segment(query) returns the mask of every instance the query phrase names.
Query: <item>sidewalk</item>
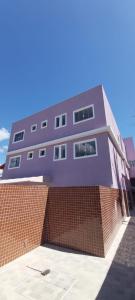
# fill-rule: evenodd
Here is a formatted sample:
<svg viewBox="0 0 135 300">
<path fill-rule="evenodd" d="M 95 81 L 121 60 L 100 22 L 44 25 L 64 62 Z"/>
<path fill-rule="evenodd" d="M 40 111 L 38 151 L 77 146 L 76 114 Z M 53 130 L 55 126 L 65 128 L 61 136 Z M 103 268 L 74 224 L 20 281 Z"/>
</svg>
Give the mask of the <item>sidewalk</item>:
<svg viewBox="0 0 135 300">
<path fill-rule="evenodd" d="M 95 299 L 100 300 L 107 300 L 105 299 L 114 300 L 135 300 L 135 211 L 131 212 L 131 217 L 124 235 L 119 247 L 117 251 L 112 264 L 102 287 L 97 298 Z"/>
<path fill-rule="evenodd" d="M 39 247 L 32 251 L 17 259 L 1 268 L 0 269 L 0 300 L 79 300 L 95 300 L 99 292 L 98 300 L 106 300 L 111 299 L 115 300 L 119 299 L 128 300 L 133 298 L 126 298 L 120 297 L 126 284 L 130 287 L 134 284 L 133 272 L 130 271 L 131 275 L 129 281 L 126 271 L 123 277 L 123 267 L 119 268 L 120 265 L 124 266 L 131 264 L 132 268 L 135 262 L 134 251 L 132 237 L 134 235 L 135 225 L 133 218 L 128 225 L 130 218 L 127 218 L 120 228 L 118 233 L 106 257 L 107 258 L 101 258 L 74 252 L 67 249 L 49 246 L 47 247 Z M 33 269 L 43 271 L 50 268 L 50 273 L 46 276 L 42 276 L 41 273 Z M 123 236 L 124 236 L 121 246 L 120 243 Z M 109 271 L 111 265 L 113 272 Z M 116 254 L 116 257 L 112 265 L 112 263 L 115 255 Z M 122 256 L 120 250 L 122 248 Z M 134 292 L 132 288 L 131 293 Z"/>
</svg>

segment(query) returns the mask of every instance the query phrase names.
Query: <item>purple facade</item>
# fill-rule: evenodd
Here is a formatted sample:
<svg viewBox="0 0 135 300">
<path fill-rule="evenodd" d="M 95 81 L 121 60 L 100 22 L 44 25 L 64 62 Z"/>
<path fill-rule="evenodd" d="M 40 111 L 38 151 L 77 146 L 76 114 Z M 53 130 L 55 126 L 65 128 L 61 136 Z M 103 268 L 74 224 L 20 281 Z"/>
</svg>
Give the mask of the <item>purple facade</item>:
<svg viewBox="0 0 135 300">
<path fill-rule="evenodd" d="M 132 137 L 128 137 L 130 138 L 125 138 L 124 141 L 125 146 L 126 150 L 127 157 L 130 167 L 130 178 L 135 178 L 135 150 L 134 143 Z"/>
<path fill-rule="evenodd" d="M 78 186 L 101 185 L 118 188 L 125 187 L 129 179 L 129 173 L 124 144 L 119 131 L 103 88 L 102 86 L 98 86 L 83 93 L 26 118 L 13 124 L 11 134 L 6 162 L 6 166 L 3 173 L 3 179 L 37 176 L 41 175 L 48 178 L 51 186 Z M 19 167 L 14 167 L 14 163 L 18 163 L 16 157 L 20 157 Z M 19 142 L 15 140 L 22 138 Z M 62 159 L 57 159 L 60 155 Z M 15 156 L 16 162 L 13 160 Z M 42 126 L 44 122 L 44 127 Z"/>
</svg>

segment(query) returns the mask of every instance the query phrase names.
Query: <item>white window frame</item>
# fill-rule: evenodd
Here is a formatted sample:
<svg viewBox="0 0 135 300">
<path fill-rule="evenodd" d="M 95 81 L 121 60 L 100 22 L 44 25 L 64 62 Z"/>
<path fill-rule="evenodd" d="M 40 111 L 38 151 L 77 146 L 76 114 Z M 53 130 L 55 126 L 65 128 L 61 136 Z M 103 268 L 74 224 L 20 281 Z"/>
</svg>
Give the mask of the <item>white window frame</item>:
<svg viewBox="0 0 135 300">
<path fill-rule="evenodd" d="M 40 149 L 39 152 L 39 158 L 47 157 L 46 156 L 46 148 L 42 148 L 44 149 Z M 45 151 L 45 155 L 41 155 L 41 153 L 40 155 L 41 151 Z"/>
<path fill-rule="evenodd" d="M 82 140 L 78 142 L 74 142 L 73 145 L 73 158 L 76 159 L 84 159 L 98 156 L 97 143 L 97 139 L 96 138 L 92 138 L 94 139 Z M 89 142 L 93 142 L 94 141 L 95 142 L 96 152 L 96 154 L 89 155 L 77 157 L 75 155 L 75 146 L 76 144 L 80 144 Z"/>
<path fill-rule="evenodd" d="M 32 124 L 31 126 L 31 133 L 38 131 L 37 130 L 37 124 Z M 32 128 L 34 126 L 36 126 L 36 129 L 34 131 Z"/>
<path fill-rule="evenodd" d="M 14 133 L 13 137 L 12 144 L 17 143 L 24 141 L 25 130 L 21 130 L 19 131 Z M 15 139 L 15 135 L 21 133 L 24 132 L 23 139 L 18 141 L 14 141 Z"/>
<path fill-rule="evenodd" d="M 62 113 L 62 114 L 55 116 L 55 120 L 54 129 L 57 129 L 62 128 L 66 126 L 67 126 L 67 113 Z M 60 120 L 60 126 L 58 127 L 56 127 L 56 119 L 59 118 Z M 62 116 L 65 115 L 65 125 L 62 125 Z"/>
<path fill-rule="evenodd" d="M 21 155 L 15 155 L 17 156 L 13 156 L 9 158 L 8 169 L 10 170 L 20 168 L 21 162 Z M 10 167 L 11 160 L 19 157 L 20 159 L 19 166 L 15 167 Z"/>
<path fill-rule="evenodd" d="M 54 147 L 53 160 L 53 161 L 57 161 L 66 160 L 67 158 L 67 144 L 58 144 L 60 145 L 55 145 Z M 59 148 L 60 154 L 61 157 L 61 148 L 63 146 L 65 146 L 65 158 L 62 158 L 60 157 L 61 158 L 55 159 L 55 148 Z"/>
<path fill-rule="evenodd" d="M 48 120 L 45 120 L 41 122 L 41 129 L 44 129 L 48 127 Z M 46 122 L 46 126 L 44 128 L 43 123 Z"/>
<path fill-rule="evenodd" d="M 89 106 L 82 107 L 73 111 L 73 125 L 74 125 L 84 122 L 94 119 L 95 117 L 94 104 L 90 104 L 92 105 L 87 105 Z M 75 122 L 75 113 L 76 113 L 85 109 L 89 108 L 92 107 L 93 111 L 93 117 L 88 118 L 77 122 Z"/>
<path fill-rule="evenodd" d="M 29 151 L 27 154 L 27 160 L 32 160 L 34 155 L 34 151 Z M 32 157 L 29 157 L 29 154 L 32 153 Z"/>
</svg>

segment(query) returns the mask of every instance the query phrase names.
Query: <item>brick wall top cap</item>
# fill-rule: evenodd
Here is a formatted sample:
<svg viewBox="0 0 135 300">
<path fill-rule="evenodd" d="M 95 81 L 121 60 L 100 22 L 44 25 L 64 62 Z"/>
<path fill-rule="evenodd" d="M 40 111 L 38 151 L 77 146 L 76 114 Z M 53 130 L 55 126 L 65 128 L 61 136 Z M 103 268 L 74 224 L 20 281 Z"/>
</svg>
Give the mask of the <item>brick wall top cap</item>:
<svg viewBox="0 0 135 300">
<path fill-rule="evenodd" d="M 32 182 L 37 183 L 35 182 L 40 183 L 38 182 L 43 183 L 43 176 L 36 176 L 38 177 L 33 177 L 19 178 L 14 179 L 0 180 L 0 184 L 16 183 L 23 182 Z"/>
</svg>

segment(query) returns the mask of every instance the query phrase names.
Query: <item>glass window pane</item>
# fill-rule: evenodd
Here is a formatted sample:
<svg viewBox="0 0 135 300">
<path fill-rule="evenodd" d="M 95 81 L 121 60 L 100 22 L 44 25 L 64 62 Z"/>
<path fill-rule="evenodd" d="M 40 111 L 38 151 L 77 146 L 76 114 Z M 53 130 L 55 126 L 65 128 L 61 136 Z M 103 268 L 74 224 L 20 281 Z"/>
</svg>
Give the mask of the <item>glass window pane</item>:
<svg viewBox="0 0 135 300">
<path fill-rule="evenodd" d="M 56 119 L 56 128 L 60 126 L 60 120 L 58 116 Z"/>
<path fill-rule="evenodd" d="M 80 144 L 76 144 L 75 147 L 75 156 L 78 157 L 82 156 L 80 146 Z"/>
<path fill-rule="evenodd" d="M 87 108 L 77 112 L 75 112 L 75 122 L 78 122 L 84 120 L 89 119 L 93 117 L 93 107 L 88 107 L 90 108 Z"/>
<path fill-rule="evenodd" d="M 59 147 L 55 147 L 55 159 L 59 159 Z"/>
<path fill-rule="evenodd" d="M 63 127 L 66 123 L 66 116 L 64 115 L 62 115 L 62 125 Z"/>
<path fill-rule="evenodd" d="M 15 165 L 16 167 L 19 166 L 20 161 L 20 157 L 17 157 L 16 160 Z"/>
<path fill-rule="evenodd" d="M 15 135 L 14 141 L 17 142 L 15 141 L 19 141 L 23 140 L 24 135 L 24 131 L 21 132 L 16 134 Z"/>
<path fill-rule="evenodd" d="M 12 158 L 10 162 L 10 168 L 19 167 L 20 161 L 20 157 L 15 157 L 17 158 Z"/>
<path fill-rule="evenodd" d="M 95 141 L 89 141 L 91 142 L 86 142 L 78 144 L 75 144 L 75 157 L 80 157 L 94 155 L 96 154 L 96 146 Z"/>
<path fill-rule="evenodd" d="M 46 151 L 44 150 L 40 150 L 40 156 L 45 156 L 46 155 Z"/>
<path fill-rule="evenodd" d="M 37 127 L 36 125 L 33 125 L 31 128 L 32 131 L 36 131 Z"/>
<path fill-rule="evenodd" d="M 61 158 L 65 158 L 66 156 L 66 152 L 65 145 L 62 145 L 61 148 Z"/>
<path fill-rule="evenodd" d="M 16 160 L 15 159 L 11 159 L 10 166 L 11 167 L 15 167 Z"/>
<path fill-rule="evenodd" d="M 92 155 L 96 154 L 96 146 L 95 141 L 92 141 L 87 143 L 87 149 L 89 150 L 87 150 L 89 154 L 93 154 Z"/>
<path fill-rule="evenodd" d="M 29 153 L 28 154 L 28 158 L 33 158 L 33 153 L 31 152 Z"/>
<path fill-rule="evenodd" d="M 42 127 L 47 127 L 47 121 L 45 121 L 42 123 Z"/>
</svg>

